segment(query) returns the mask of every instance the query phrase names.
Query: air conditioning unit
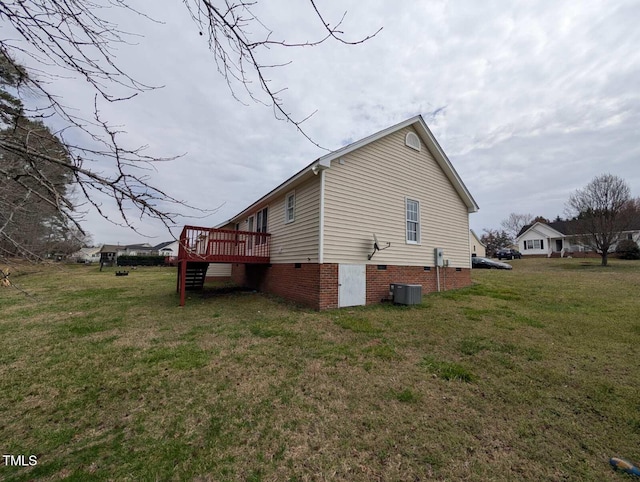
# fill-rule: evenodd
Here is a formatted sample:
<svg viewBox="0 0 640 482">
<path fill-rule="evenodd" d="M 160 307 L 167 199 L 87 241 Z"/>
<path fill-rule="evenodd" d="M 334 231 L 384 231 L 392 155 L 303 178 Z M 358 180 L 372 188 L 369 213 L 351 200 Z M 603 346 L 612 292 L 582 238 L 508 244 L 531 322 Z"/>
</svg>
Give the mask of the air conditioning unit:
<svg viewBox="0 0 640 482">
<path fill-rule="evenodd" d="M 422 296 L 421 291 L 422 286 L 415 284 L 404 284 L 394 283 L 390 285 L 390 294 L 393 302 L 397 304 L 408 305 L 420 304 Z"/>
</svg>

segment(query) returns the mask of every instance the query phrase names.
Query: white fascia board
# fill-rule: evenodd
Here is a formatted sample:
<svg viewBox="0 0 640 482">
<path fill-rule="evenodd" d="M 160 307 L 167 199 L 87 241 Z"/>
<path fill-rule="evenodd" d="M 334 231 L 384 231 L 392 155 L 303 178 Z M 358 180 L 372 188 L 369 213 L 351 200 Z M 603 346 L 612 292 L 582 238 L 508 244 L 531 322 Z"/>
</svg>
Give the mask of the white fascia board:
<svg viewBox="0 0 640 482">
<path fill-rule="evenodd" d="M 538 233 L 540 236 L 545 237 L 564 238 L 567 236 L 563 234 L 547 225 L 546 223 L 536 222 L 532 226 L 519 236 L 515 239 L 518 241 L 524 238 L 529 234 L 533 232 Z M 542 231 L 541 228 L 545 228 L 552 232 L 551 234 L 556 233 L 556 236 L 549 236 L 549 234 Z"/>
<path fill-rule="evenodd" d="M 470 229 L 470 233 L 471 232 L 473 236 L 480 245 L 486 248 L 486 246 L 477 235 L 473 229 Z"/>
<path fill-rule="evenodd" d="M 541 232 L 541 234 L 545 235 L 550 238 L 564 238 L 567 236 L 566 235 L 554 229 L 548 225 L 544 223 L 540 223 L 540 230 L 537 232 Z"/>
<path fill-rule="evenodd" d="M 382 138 L 389 134 L 415 123 L 420 119 L 422 119 L 421 116 L 415 116 L 400 123 L 373 134 L 360 140 L 345 146 L 335 151 L 329 153 L 319 158 L 318 161 L 323 166 L 329 167 L 332 160 L 334 160 Z"/>
<path fill-rule="evenodd" d="M 317 160 L 307 166 L 290 178 L 256 201 L 239 213 L 225 223 L 236 222 L 241 219 L 249 213 L 259 208 L 260 206 L 268 204 L 269 201 L 278 196 L 290 191 L 292 186 L 305 177 L 311 177 L 308 173 L 316 174 L 327 167 L 321 164 Z"/>
<path fill-rule="evenodd" d="M 533 229 L 541 223 L 537 222 L 532 225 L 524 232 L 516 238 L 516 242 L 524 238 L 530 233 L 539 231 Z"/>
<path fill-rule="evenodd" d="M 214 225 L 214 229 L 221 229 L 225 226 L 231 223 L 233 221 L 230 219 L 227 220 L 215 226 Z"/>
<path fill-rule="evenodd" d="M 328 154 L 318 159 L 318 163 L 322 166 L 329 167 L 332 161 L 380 139 L 392 133 L 412 125 L 420 135 L 421 140 L 425 143 L 441 168 L 452 184 L 467 207 L 469 213 L 477 212 L 479 207 L 462 181 L 460 177 L 448 158 L 440 146 L 421 115 L 417 115 L 391 127 L 385 129 Z"/>
<path fill-rule="evenodd" d="M 434 136 L 421 116 L 419 116 L 419 121 L 416 127 L 423 140 L 438 163 L 449 179 L 463 201 L 467 207 L 469 213 L 473 213 L 478 211 L 479 207 L 450 161 L 444 152 Z"/>
<path fill-rule="evenodd" d="M 419 134 L 422 140 L 427 146 L 437 162 L 467 207 L 469 214 L 478 211 L 479 207 L 464 184 L 453 166 L 429 129 L 421 115 L 417 115 L 402 122 L 378 132 L 323 156 L 317 159 L 270 192 L 226 222 L 234 222 L 265 203 L 270 199 L 281 194 L 302 178 L 310 173 L 317 175 L 321 170 L 330 168 L 332 161 L 380 139 L 407 126 L 413 126 Z"/>
<path fill-rule="evenodd" d="M 309 172 L 317 173 L 324 169 L 330 168 L 332 160 L 336 159 L 365 145 L 375 141 L 394 131 L 415 123 L 420 116 L 416 116 L 401 123 L 369 136 L 359 141 L 350 144 L 317 159 L 280 185 L 273 190 L 221 225 L 241 219 L 245 215 L 253 210 L 269 198 L 278 194 L 293 184 L 303 176 Z"/>
</svg>

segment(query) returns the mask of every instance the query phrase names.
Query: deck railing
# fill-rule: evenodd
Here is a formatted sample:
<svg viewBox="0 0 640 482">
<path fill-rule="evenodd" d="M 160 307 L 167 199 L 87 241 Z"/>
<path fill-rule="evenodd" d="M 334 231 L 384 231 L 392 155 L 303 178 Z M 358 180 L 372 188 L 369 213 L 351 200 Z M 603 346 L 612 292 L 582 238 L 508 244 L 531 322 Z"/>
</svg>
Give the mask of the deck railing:
<svg viewBox="0 0 640 482">
<path fill-rule="evenodd" d="M 270 256 L 270 246 L 271 234 L 264 233 L 230 230 L 191 226 L 185 226 L 181 234 L 178 259 L 182 260 L 218 262 L 241 262 L 268 263 Z"/>
</svg>

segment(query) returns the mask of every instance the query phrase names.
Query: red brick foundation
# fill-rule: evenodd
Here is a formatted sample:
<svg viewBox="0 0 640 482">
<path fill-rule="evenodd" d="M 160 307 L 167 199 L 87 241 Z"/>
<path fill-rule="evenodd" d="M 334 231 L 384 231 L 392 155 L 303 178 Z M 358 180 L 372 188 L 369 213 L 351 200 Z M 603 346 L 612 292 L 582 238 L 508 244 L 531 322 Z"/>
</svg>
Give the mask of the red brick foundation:
<svg viewBox="0 0 640 482">
<path fill-rule="evenodd" d="M 234 264 L 232 268 L 232 279 L 236 284 L 275 295 L 302 305 L 318 310 L 338 308 L 338 264 L 333 263 L 329 264 L 304 263 L 296 264 L 288 263 L 270 265 Z M 423 294 L 437 291 L 437 275 L 436 268 L 432 267 L 427 271 L 421 266 L 386 266 L 386 270 L 376 265 L 367 265 L 366 270 L 367 285 L 366 292 L 366 304 L 374 304 L 389 299 L 389 284 L 394 283 L 421 284 Z M 440 287 L 441 291 L 471 286 L 471 269 L 440 268 Z"/>
<path fill-rule="evenodd" d="M 321 310 L 338 308 L 338 264 L 320 264 L 321 278 L 321 287 L 319 299 L 320 303 L 318 309 Z"/>
<path fill-rule="evenodd" d="M 367 291 L 366 300 L 367 304 L 377 303 L 389 299 L 389 285 L 393 283 L 416 284 L 422 285 L 422 294 L 436 292 L 438 288 L 438 273 L 435 267 L 431 267 L 428 271 L 421 266 L 400 266 L 388 265 L 385 269 L 381 269 L 376 265 L 367 265 Z M 471 269 L 462 269 L 458 271 L 454 268 L 440 268 L 439 272 L 440 286 L 441 291 L 471 286 Z"/>
<path fill-rule="evenodd" d="M 299 264 L 274 264 L 270 267 L 266 265 L 247 265 L 247 274 L 252 288 L 279 296 L 283 298 L 314 309 L 319 309 L 320 265 L 311 263 L 301 263 Z"/>
<path fill-rule="evenodd" d="M 231 278 L 234 283 L 240 286 L 245 286 L 245 273 L 246 269 L 245 269 L 247 265 L 243 264 L 232 264 L 232 271 Z"/>
</svg>

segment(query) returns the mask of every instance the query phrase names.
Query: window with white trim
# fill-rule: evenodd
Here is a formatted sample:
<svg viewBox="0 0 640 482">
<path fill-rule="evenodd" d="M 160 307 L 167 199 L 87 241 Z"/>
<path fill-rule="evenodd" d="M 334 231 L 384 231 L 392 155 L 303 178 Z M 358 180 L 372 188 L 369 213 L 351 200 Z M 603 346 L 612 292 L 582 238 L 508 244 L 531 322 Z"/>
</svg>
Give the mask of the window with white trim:
<svg viewBox="0 0 640 482">
<path fill-rule="evenodd" d="M 247 220 L 247 231 L 252 232 L 254 231 L 254 216 L 250 216 Z M 250 251 L 253 247 L 253 236 L 249 236 L 247 242 L 247 247 Z"/>
<path fill-rule="evenodd" d="M 525 240 L 524 243 L 524 248 L 525 250 L 532 249 L 544 249 L 544 244 L 543 240 L 539 239 L 534 239 L 536 240 Z"/>
<path fill-rule="evenodd" d="M 268 208 L 266 207 L 256 213 L 256 232 L 261 233 L 267 233 L 267 220 Z M 258 236 L 256 239 L 256 244 L 258 245 L 266 243 L 266 237 Z"/>
<path fill-rule="evenodd" d="M 419 201 L 413 200 L 406 198 L 406 242 L 410 244 L 419 244 L 420 240 L 420 224 Z"/>
<path fill-rule="evenodd" d="M 285 201 L 285 223 L 289 223 L 295 221 L 295 192 L 287 194 Z"/>
</svg>

